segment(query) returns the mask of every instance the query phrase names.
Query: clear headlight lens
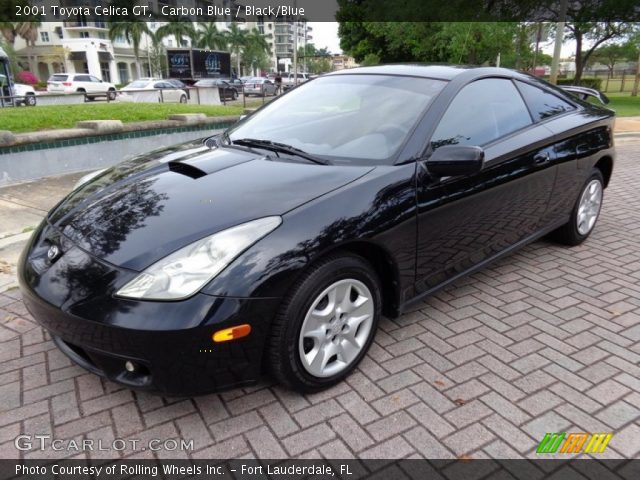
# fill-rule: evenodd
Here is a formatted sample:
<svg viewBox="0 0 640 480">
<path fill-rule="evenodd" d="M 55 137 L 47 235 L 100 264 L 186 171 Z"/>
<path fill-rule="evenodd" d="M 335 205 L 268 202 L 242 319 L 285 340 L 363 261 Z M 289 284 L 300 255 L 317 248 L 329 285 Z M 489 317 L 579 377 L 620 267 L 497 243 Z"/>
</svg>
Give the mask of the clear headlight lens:
<svg viewBox="0 0 640 480">
<path fill-rule="evenodd" d="M 199 240 L 167 256 L 149 267 L 119 290 L 116 295 L 120 297 L 155 300 L 176 300 L 186 298 L 197 292 L 236 258 L 240 253 L 279 226 L 283 220 L 278 215 L 259 219 L 230 228 Z"/>
</svg>

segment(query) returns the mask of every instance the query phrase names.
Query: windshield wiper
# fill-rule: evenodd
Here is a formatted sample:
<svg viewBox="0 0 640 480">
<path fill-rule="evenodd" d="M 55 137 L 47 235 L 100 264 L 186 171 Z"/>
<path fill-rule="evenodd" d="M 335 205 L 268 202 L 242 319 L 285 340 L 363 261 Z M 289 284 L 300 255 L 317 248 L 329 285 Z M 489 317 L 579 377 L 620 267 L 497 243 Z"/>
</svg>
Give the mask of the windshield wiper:
<svg viewBox="0 0 640 480">
<path fill-rule="evenodd" d="M 248 138 L 233 140 L 229 143 L 250 147 L 256 147 L 266 149 L 278 153 L 283 153 L 302 158 L 318 164 L 327 165 L 331 165 L 330 161 L 316 157 L 304 151 L 293 146 L 273 141 Z"/>
</svg>

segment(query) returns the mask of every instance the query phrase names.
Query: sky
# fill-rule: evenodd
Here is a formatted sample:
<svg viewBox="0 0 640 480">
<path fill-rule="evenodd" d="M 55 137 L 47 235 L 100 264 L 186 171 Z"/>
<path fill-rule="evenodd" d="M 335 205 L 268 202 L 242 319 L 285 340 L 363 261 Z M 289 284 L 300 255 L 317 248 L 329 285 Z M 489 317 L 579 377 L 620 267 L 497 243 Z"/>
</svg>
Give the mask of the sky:
<svg viewBox="0 0 640 480">
<path fill-rule="evenodd" d="M 313 28 L 312 34 L 313 38 L 312 43 L 318 48 L 328 47 L 329 51 L 334 54 L 342 52 L 339 45 L 338 28 L 338 22 L 310 22 L 307 24 Z"/>
</svg>

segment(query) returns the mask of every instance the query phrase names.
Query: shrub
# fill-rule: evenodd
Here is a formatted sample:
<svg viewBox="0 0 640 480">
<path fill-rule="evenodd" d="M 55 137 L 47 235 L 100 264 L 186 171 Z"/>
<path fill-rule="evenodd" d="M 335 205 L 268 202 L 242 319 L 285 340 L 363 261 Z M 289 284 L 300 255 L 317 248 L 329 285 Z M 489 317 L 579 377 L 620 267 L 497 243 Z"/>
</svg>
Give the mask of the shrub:
<svg viewBox="0 0 640 480">
<path fill-rule="evenodd" d="M 559 79 L 557 83 L 560 85 L 576 85 L 594 89 L 601 90 L 602 84 L 602 79 L 598 78 L 583 78 L 578 81 L 571 79 Z"/>
<path fill-rule="evenodd" d="M 34 84 L 38 83 L 38 79 L 32 72 L 26 71 L 21 71 L 16 75 L 16 79 L 18 83 L 22 83 L 32 85 L 36 85 Z"/>
</svg>

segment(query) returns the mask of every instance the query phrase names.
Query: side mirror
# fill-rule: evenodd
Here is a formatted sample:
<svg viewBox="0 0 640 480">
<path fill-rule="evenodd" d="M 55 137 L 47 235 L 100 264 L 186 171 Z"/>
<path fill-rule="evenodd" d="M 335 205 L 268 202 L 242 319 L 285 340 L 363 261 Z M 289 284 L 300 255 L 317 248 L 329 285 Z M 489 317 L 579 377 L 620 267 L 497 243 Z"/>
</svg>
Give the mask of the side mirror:
<svg viewBox="0 0 640 480">
<path fill-rule="evenodd" d="M 476 146 L 454 145 L 446 145 L 435 150 L 427 160 L 426 163 L 427 170 L 433 175 L 439 177 L 468 175 L 476 173 L 482 169 L 484 160 L 484 152 L 482 148 Z"/>
</svg>

